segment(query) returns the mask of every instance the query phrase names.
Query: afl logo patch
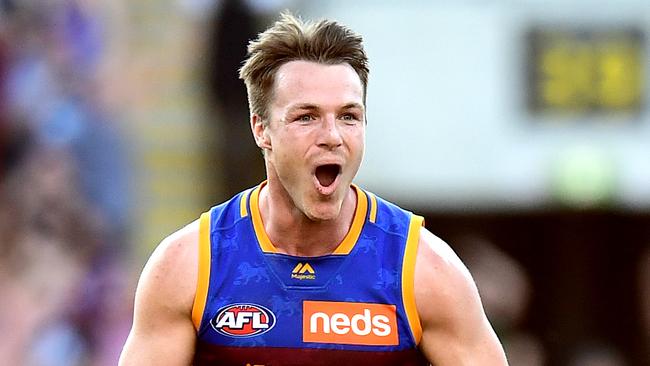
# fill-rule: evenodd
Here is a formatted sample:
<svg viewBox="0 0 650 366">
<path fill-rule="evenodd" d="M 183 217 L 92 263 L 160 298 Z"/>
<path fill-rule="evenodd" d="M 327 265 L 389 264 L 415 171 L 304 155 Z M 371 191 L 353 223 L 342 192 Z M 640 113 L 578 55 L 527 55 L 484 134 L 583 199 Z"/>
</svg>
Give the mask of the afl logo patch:
<svg viewBox="0 0 650 366">
<path fill-rule="evenodd" d="M 225 336 L 239 338 L 256 336 L 267 332 L 272 329 L 276 321 L 275 315 L 268 309 L 260 305 L 248 303 L 240 303 L 223 306 L 210 321 L 212 328 L 219 333 Z"/>
</svg>

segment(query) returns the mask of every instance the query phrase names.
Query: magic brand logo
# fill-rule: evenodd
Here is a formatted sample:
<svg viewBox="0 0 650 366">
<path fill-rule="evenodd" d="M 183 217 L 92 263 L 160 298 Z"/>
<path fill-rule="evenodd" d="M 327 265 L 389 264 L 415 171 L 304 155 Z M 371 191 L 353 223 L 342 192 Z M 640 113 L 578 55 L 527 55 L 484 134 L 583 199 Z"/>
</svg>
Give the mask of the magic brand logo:
<svg viewBox="0 0 650 366">
<path fill-rule="evenodd" d="M 307 280 L 313 280 L 316 278 L 314 268 L 308 263 L 298 263 L 292 271 L 291 277 L 292 279 Z"/>
</svg>

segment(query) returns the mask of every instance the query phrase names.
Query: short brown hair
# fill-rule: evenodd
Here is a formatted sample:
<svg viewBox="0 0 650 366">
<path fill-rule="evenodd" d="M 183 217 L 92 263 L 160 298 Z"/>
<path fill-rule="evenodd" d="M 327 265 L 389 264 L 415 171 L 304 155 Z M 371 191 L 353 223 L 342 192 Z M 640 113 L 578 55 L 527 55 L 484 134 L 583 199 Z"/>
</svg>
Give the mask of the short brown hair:
<svg viewBox="0 0 650 366">
<path fill-rule="evenodd" d="M 366 96 L 369 69 L 367 56 L 364 50 L 362 37 L 347 27 L 334 21 L 324 20 L 315 23 L 311 22 L 305 22 L 288 12 L 283 12 L 273 26 L 259 34 L 258 38 L 250 42 L 248 46 L 248 56 L 240 70 L 239 77 L 244 80 L 247 88 L 250 112 L 257 114 L 264 119 L 268 118 L 268 106 L 271 101 L 275 76 L 279 67 L 288 62 L 298 60 L 312 61 L 325 64 L 337 64 L 346 63 L 350 65 L 358 75 L 362 83 L 364 104 Z"/>
</svg>

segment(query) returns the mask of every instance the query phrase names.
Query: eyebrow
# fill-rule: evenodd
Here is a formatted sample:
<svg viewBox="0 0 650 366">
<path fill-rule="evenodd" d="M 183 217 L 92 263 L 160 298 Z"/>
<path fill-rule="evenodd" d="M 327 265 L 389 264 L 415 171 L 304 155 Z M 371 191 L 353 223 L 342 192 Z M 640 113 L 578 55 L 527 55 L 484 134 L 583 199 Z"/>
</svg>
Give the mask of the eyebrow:
<svg viewBox="0 0 650 366">
<path fill-rule="evenodd" d="M 345 105 L 340 109 L 348 110 L 346 109 L 359 109 L 362 111 L 366 110 L 362 107 L 364 106 L 358 103 L 349 103 Z"/>
<path fill-rule="evenodd" d="M 305 110 L 312 111 L 321 109 L 317 105 L 308 103 L 300 103 L 302 104 L 297 104 L 288 108 L 287 112 L 291 113 L 292 112 L 299 110 Z M 351 102 L 346 104 L 340 108 L 341 110 L 358 109 L 364 111 L 364 107 L 360 104 L 355 102 Z"/>
<path fill-rule="evenodd" d="M 286 111 L 290 113 L 299 110 L 307 110 L 314 111 L 312 110 L 317 110 L 320 108 L 316 105 L 307 103 L 302 103 L 290 107 L 290 108 Z"/>
</svg>

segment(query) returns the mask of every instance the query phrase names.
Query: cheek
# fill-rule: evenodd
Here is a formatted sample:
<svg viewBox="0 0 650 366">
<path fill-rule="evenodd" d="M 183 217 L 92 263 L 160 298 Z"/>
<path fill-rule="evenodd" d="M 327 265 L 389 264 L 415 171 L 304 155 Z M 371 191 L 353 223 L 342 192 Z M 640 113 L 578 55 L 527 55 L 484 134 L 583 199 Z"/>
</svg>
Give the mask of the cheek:
<svg viewBox="0 0 650 366">
<path fill-rule="evenodd" d="M 315 144 L 315 132 L 313 129 L 305 128 L 301 128 L 298 126 L 295 128 L 290 128 L 284 133 L 276 137 L 276 143 L 278 143 L 284 155 L 289 155 L 284 158 L 294 160 L 303 160 Z"/>
<path fill-rule="evenodd" d="M 350 148 L 354 153 L 358 155 L 363 156 L 365 148 L 365 129 L 361 128 L 356 129 L 358 130 L 353 131 L 350 135 Z"/>
<path fill-rule="evenodd" d="M 298 143 L 299 139 L 297 139 L 293 136 L 282 136 L 274 141 L 273 157 L 272 158 L 274 164 L 279 172 L 283 173 L 284 176 L 292 176 L 296 174 L 295 168 L 301 166 L 304 159 L 304 152 L 302 152 Z"/>
<path fill-rule="evenodd" d="M 365 135 L 363 130 L 359 131 L 355 131 L 355 133 L 350 134 L 347 145 L 348 150 L 349 158 L 348 162 L 350 167 L 349 174 L 353 176 L 357 173 L 361 165 L 365 151 Z"/>
</svg>

